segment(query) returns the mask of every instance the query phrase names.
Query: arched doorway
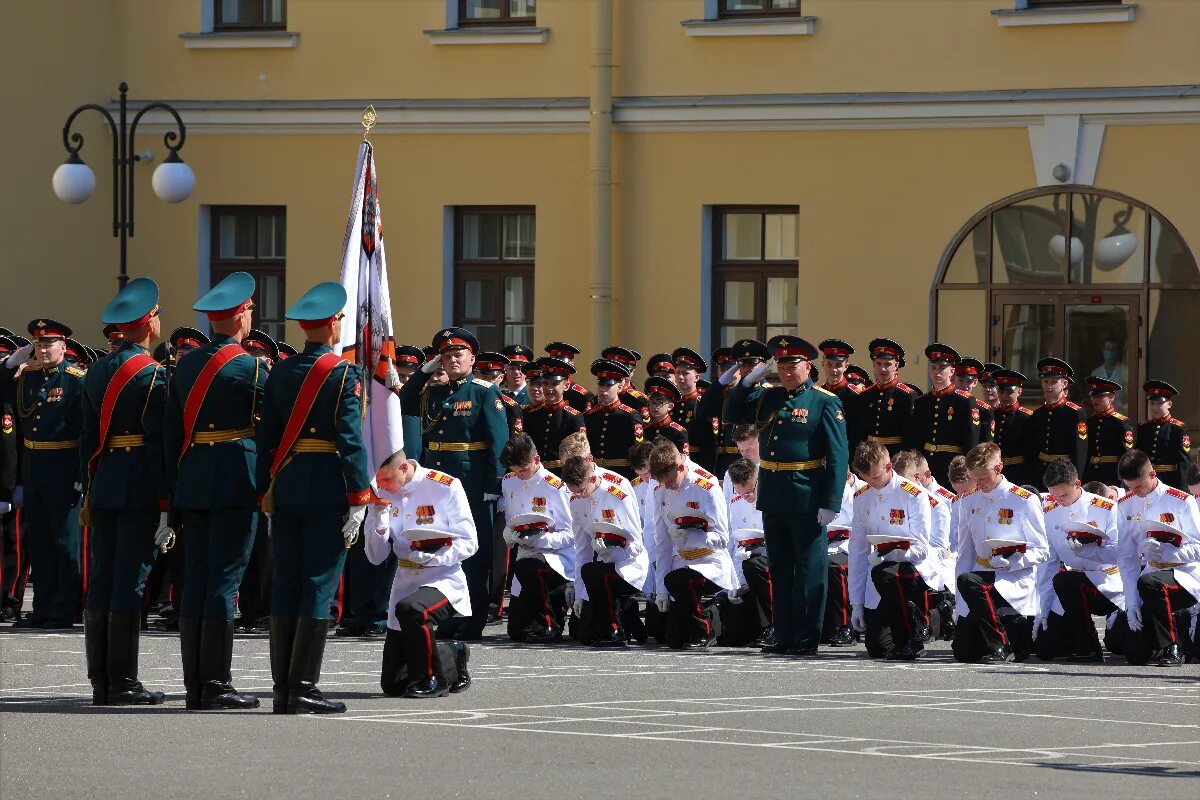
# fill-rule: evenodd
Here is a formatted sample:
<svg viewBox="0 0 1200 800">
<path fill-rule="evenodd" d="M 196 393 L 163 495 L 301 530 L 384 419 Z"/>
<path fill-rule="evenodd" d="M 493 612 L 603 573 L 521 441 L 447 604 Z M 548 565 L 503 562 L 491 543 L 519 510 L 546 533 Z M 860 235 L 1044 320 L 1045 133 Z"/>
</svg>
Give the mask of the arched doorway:
<svg viewBox="0 0 1200 800">
<path fill-rule="evenodd" d="M 931 327 L 935 341 L 946 341 L 1021 372 L 1031 379 L 1024 396 L 1031 405 L 1040 397 L 1034 364 L 1042 357 L 1057 356 L 1071 363 L 1079 380 L 1093 373 L 1108 375 L 1126 386 L 1123 408 L 1136 422 L 1146 418 L 1139 387 L 1149 377 L 1167 380 L 1181 390 L 1172 413 L 1194 427 L 1200 419 L 1200 374 L 1188 349 L 1200 323 L 1200 270 L 1193 254 L 1173 224 L 1148 205 L 1120 193 L 1080 184 L 1027 190 L 999 200 L 978 212 L 956 233 L 941 258 L 931 300 Z M 1087 407 L 1085 382 L 1076 380 L 1071 398 Z"/>
</svg>

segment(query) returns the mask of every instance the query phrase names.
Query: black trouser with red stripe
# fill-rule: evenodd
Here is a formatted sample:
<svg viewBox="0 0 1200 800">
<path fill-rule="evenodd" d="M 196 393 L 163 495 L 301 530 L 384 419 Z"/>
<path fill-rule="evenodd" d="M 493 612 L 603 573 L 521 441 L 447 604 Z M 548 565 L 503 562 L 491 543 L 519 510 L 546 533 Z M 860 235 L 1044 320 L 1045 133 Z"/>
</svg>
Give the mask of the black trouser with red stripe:
<svg viewBox="0 0 1200 800">
<path fill-rule="evenodd" d="M 1066 638 L 1076 655 L 1102 652 L 1101 646 L 1092 616 L 1107 616 L 1118 610 L 1117 606 L 1100 592 L 1086 573 L 1079 571 L 1060 571 L 1053 579 L 1054 590 L 1064 610 L 1063 618 L 1066 629 Z"/>
<path fill-rule="evenodd" d="M 749 590 L 749 599 L 753 601 L 757 612 L 759 627 L 764 628 L 773 624 L 772 585 L 769 562 L 764 549 L 760 547 L 756 549 L 750 558 L 742 562 L 743 573 Z"/>
<path fill-rule="evenodd" d="M 516 561 L 513 572 L 520 585 L 520 595 L 512 599 L 509 611 L 509 632 L 519 636 L 532 626 L 540 629 L 561 628 L 560 615 L 551 607 L 551 594 L 567 580 L 540 558 L 524 558 Z"/>
<path fill-rule="evenodd" d="M 828 572 L 828 585 L 825 609 L 825 619 L 823 639 L 828 640 L 841 628 L 850 626 L 851 606 L 848 595 L 848 565 L 831 563 Z"/>
<path fill-rule="evenodd" d="M 435 674 L 436 651 L 432 626 L 442 623 L 454 616 L 455 612 L 449 601 L 443 593 L 431 587 L 422 587 L 397 602 L 395 610 L 404 646 L 410 680 L 417 680 Z"/>
<path fill-rule="evenodd" d="M 929 629 L 929 588 L 914 566 L 907 562 L 883 562 L 872 569 L 872 581 L 880 596 L 878 612 L 883 614 L 885 623 L 889 626 L 893 642 L 898 647 L 914 639 L 919 629 Z"/>
<path fill-rule="evenodd" d="M 1142 601 L 1143 631 L 1154 651 L 1158 651 L 1177 643 L 1182 645 L 1181 632 L 1177 628 L 1174 615 L 1178 610 L 1189 608 L 1197 602 L 1196 598 L 1179 584 L 1172 570 L 1168 569 L 1142 574 L 1137 581 L 1137 589 Z"/>
<path fill-rule="evenodd" d="M 593 561 L 583 565 L 580 570 L 580 576 L 585 585 L 592 610 L 592 635 L 597 638 L 604 638 L 619 629 L 619 599 L 637 593 L 637 589 L 622 578 L 610 562 Z"/>
<path fill-rule="evenodd" d="M 957 582 L 960 597 L 968 607 L 969 613 L 967 619 L 959 621 L 958 632 L 965 636 L 969 635 L 968 629 L 972 629 L 987 650 L 994 652 L 1009 644 L 1007 634 L 1000 618 L 1000 610 L 1013 608 L 995 588 L 995 571 L 975 571 L 964 573 L 958 577 Z"/>
<path fill-rule="evenodd" d="M 388 628 L 385 639 L 382 658 L 381 687 L 386 696 L 400 696 L 416 678 L 409 678 L 406 648 L 401 632 Z M 452 686 L 460 677 L 457 668 L 455 643 L 451 641 L 439 641 L 434 644 L 435 654 L 435 670 Z"/>
<path fill-rule="evenodd" d="M 664 583 L 673 600 L 669 613 L 676 614 L 685 623 L 691 641 L 712 637 L 712 627 L 703 610 L 702 596 L 720 591 L 718 586 L 694 569 L 683 567 L 671 571 L 664 577 Z"/>
</svg>

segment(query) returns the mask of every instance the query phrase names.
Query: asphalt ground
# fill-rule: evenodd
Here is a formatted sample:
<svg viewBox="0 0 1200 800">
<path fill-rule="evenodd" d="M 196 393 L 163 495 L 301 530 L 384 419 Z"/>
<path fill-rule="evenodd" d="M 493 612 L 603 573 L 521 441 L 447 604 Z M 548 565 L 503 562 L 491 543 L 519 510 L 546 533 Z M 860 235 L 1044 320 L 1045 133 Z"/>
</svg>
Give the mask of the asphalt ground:
<svg viewBox="0 0 1200 800">
<path fill-rule="evenodd" d="M 682 652 L 651 646 L 612 652 L 569 645 L 513 646 L 493 627 L 483 642 L 472 644 L 473 687 L 459 695 L 424 701 L 386 698 L 377 685 L 383 640 L 329 638 L 321 687 L 349 705 L 348 714 L 325 716 L 272 716 L 266 635 L 239 636 L 235 644 L 234 683 L 264 701 L 255 712 L 185 712 L 176 635 L 149 633 L 142 637 L 141 679 L 150 687 L 168 692 L 167 704 L 150 708 L 93 708 L 85 675 L 82 632 L 29 633 L 0 628 L 0 797 L 117 799 L 198 797 L 309 798 L 695 798 L 854 797 L 921 798 L 1200 798 L 1200 667 L 1134 668 L 1111 656 L 1105 665 L 1028 662 L 997 667 L 956 664 L 946 643 L 935 643 L 924 660 L 909 664 L 870 661 L 861 648 L 823 649 L 817 658 L 766 657 L 748 648 Z"/>
</svg>

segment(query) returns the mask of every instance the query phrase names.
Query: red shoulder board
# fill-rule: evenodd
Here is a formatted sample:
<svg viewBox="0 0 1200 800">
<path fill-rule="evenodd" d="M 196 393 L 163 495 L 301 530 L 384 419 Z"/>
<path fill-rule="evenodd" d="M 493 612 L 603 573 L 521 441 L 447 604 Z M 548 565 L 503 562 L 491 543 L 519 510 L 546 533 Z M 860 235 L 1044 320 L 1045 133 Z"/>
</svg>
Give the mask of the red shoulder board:
<svg viewBox="0 0 1200 800">
<path fill-rule="evenodd" d="M 956 389 L 954 393 L 964 398 L 974 399 L 972 395 L 968 392 L 960 389 Z"/>
<path fill-rule="evenodd" d="M 1172 418 L 1170 423 L 1178 427 L 1185 427 L 1185 423 L 1183 421 L 1173 418 Z"/>
<path fill-rule="evenodd" d="M 707 471 L 702 468 L 697 467 L 695 470 L 695 474 L 696 474 L 703 478 L 711 480 L 715 480 L 715 476 L 711 473 Z"/>
<path fill-rule="evenodd" d="M 572 383 L 571 389 L 577 393 L 586 395 L 589 391 L 577 383 Z"/>
<path fill-rule="evenodd" d="M 602 479 L 614 484 L 620 485 L 621 477 L 609 471 L 605 471 L 601 470 L 599 474 Z"/>
<path fill-rule="evenodd" d="M 1112 416 L 1116 419 L 1120 421 L 1127 421 L 1129 417 L 1119 412 L 1113 412 Z"/>
<path fill-rule="evenodd" d="M 631 486 L 637 487 L 643 483 L 643 479 L 640 477 L 635 477 L 631 482 Z"/>
<path fill-rule="evenodd" d="M 1025 489 L 1015 485 L 1010 488 L 1010 492 L 1014 494 L 1023 499 L 1029 499 L 1033 495 Z"/>
<path fill-rule="evenodd" d="M 909 394 L 914 394 L 914 390 L 905 383 L 897 383 L 896 388 L 901 390 Z"/>
<path fill-rule="evenodd" d="M 1166 490 L 1166 494 L 1176 499 L 1182 500 L 1186 500 L 1192 496 L 1189 494 L 1173 487 L 1168 487 Z"/>
<path fill-rule="evenodd" d="M 1018 413 L 1020 413 L 1028 416 L 1032 416 L 1032 411 L 1027 408 L 1023 406 L 1017 406 Z"/>
<path fill-rule="evenodd" d="M 631 413 L 635 410 L 631 407 L 622 403 L 618 403 L 618 409 L 624 412 Z"/>
<path fill-rule="evenodd" d="M 859 394 L 864 393 L 865 389 L 862 385 L 858 384 L 848 384 L 848 388 L 855 394 Z"/>
<path fill-rule="evenodd" d="M 600 410 L 600 406 L 594 405 L 590 405 L 584 413 L 588 415 L 594 414 Z"/>
<path fill-rule="evenodd" d="M 554 475 L 552 474 L 547 474 L 545 477 L 545 481 L 552 486 L 557 489 L 563 487 L 563 481 Z"/>
<path fill-rule="evenodd" d="M 453 485 L 455 478 L 447 474 L 433 470 L 430 470 L 428 474 L 429 479 L 447 486 Z"/>
<path fill-rule="evenodd" d="M 571 416 L 576 416 L 582 414 L 573 407 L 568 405 L 563 407 L 564 412 Z"/>
<path fill-rule="evenodd" d="M 956 495 L 952 492 L 944 488 L 939 486 L 937 489 L 937 493 L 945 500 L 953 500 Z"/>
<path fill-rule="evenodd" d="M 1068 400 L 1065 405 L 1069 408 L 1073 410 L 1077 411 L 1081 410 L 1081 406 L 1078 405 Z"/>
<path fill-rule="evenodd" d="M 626 393 L 630 396 L 637 398 L 645 397 L 642 393 L 638 390 L 630 388 Z"/>
<path fill-rule="evenodd" d="M 1118 500 L 1118 503 L 1122 503 L 1136 496 L 1134 492 L 1129 492 Z"/>
<path fill-rule="evenodd" d="M 714 488 L 715 484 L 702 478 L 695 482 L 697 486 L 706 491 L 708 491 Z"/>
<path fill-rule="evenodd" d="M 871 487 L 868 485 L 864 485 L 855 491 L 854 497 L 857 497 L 865 493 Z"/>
<path fill-rule="evenodd" d="M 1114 508 L 1114 504 L 1108 499 L 1099 497 L 1095 497 L 1091 504 L 1094 506 L 1107 510 L 1111 510 Z"/>
<path fill-rule="evenodd" d="M 940 501 L 934 498 L 932 494 L 927 495 L 931 508 L 936 508 Z"/>
<path fill-rule="evenodd" d="M 624 500 L 629 496 L 623 491 L 615 486 L 610 486 L 606 488 L 608 492 L 619 500 Z"/>
<path fill-rule="evenodd" d="M 957 502 L 977 492 L 978 492 L 978 488 L 973 488 L 962 494 L 955 498 L 954 502 Z"/>
<path fill-rule="evenodd" d="M 681 431 L 687 431 L 684 427 L 672 421 L 669 427 L 674 430 Z"/>
<path fill-rule="evenodd" d="M 1043 513 L 1048 513 L 1058 507 L 1058 504 L 1055 502 L 1051 502 L 1045 505 L 1043 509 Z"/>
</svg>

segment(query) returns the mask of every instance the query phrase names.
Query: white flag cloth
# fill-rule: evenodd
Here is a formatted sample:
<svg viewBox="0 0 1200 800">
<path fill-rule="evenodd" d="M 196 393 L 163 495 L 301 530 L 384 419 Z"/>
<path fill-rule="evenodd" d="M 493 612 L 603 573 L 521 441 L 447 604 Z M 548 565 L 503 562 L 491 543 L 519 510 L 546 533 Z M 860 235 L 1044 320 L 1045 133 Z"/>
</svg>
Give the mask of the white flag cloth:
<svg viewBox="0 0 1200 800">
<path fill-rule="evenodd" d="M 375 163 L 371 144 L 364 140 L 360 146 L 344 244 L 340 281 L 349 296 L 339 349 L 343 356 L 361 366 L 368 391 L 364 398 L 363 435 L 372 476 L 389 456 L 404 447 L 399 396 L 389 388 L 389 371 L 394 371 L 395 349 Z"/>
</svg>

